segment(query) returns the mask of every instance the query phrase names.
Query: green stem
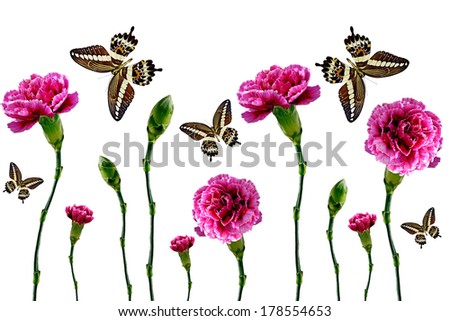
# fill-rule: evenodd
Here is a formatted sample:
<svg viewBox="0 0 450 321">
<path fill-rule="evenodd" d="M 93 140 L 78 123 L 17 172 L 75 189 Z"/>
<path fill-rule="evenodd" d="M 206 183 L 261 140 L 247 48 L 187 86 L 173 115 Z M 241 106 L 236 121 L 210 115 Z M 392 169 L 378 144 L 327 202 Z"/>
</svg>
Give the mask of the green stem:
<svg viewBox="0 0 450 321">
<path fill-rule="evenodd" d="M 38 285 L 40 280 L 39 259 L 39 253 L 41 238 L 45 220 L 55 192 L 63 168 L 61 164 L 61 149 L 55 150 L 56 156 L 56 164 L 55 168 L 54 181 L 50 195 L 44 208 L 41 212 L 39 229 L 37 237 L 34 255 L 34 262 L 33 267 L 34 265 L 33 282 L 33 301 L 37 301 L 37 293 Z"/>
<path fill-rule="evenodd" d="M 154 240 L 154 219 L 156 211 L 155 204 L 153 200 L 150 183 L 150 171 L 151 157 L 153 149 L 153 142 L 149 141 L 148 143 L 147 150 L 143 164 L 146 180 L 146 185 L 148 201 L 149 205 L 150 223 L 150 232 L 149 241 L 150 245 L 148 261 L 146 268 L 148 280 L 149 288 L 149 292 L 151 301 L 154 301 L 154 297 L 152 280 L 153 270 L 153 262 Z"/>
<path fill-rule="evenodd" d="M 127 267 L 127 263 L 125 249 L 125 245 L 126 223 L 126 207 L 127 209 L 126 203 L 125 203 L 121 192 L 120 189 L 117 191 L 117 194 L 120 204 L 122 216 L 122 230 L 120 239 L 120 243 L 122 252 L 124 271 L 125 278 L 127 287 L 128 301 L 131 301 L 132 293 L 132 286 L 129 279 Z"/>
<path fill-rule="evenodd" d="M 372 271 L 373 270 L 373 266 L 372 259 L 370 251 L 368 254 L 369 268 L 369 273 L 367 285 L 364 292 L 364 301 L 367 301 L 367 298 L 370 284 Z"/>
<path fill-rule="evenodd" d="M 244 271 L 243 258 L 237 258 L 239 273 L 239 288 L 238 297 L 238 301 L 241 301 L 243 290 L 244 287 L 246 282 L 246 276 Z"/>
<path fill-rule="evenodd" d="M 327 238 L 329 242 L 330 249 L 333 262 L 334 265 L 334 269 L 336 277 L 336 282 L 337 300 L 340 301 L 340 295 L 339 274 L 339 265 L 335 256 L 332 239 L 333 241 L 333 231 L 334 217 L 330 216 L 329 222 L 328 229 L 326 232 L 327 234 Z"/>
<path fill-rule="evenodd" d="M 78 301 L 78 284 L 75 276 L 73 264 L 73 255 L 75 244 L 72 244 L 71 247 L 70 252 L 69 259 L 71 270 L 72 277 L 74 285 L 76 301 Z"/>
<path fill-rule="evenodd" d="M 187 301 L 191 300 L 190 299 L 190 294 L 192 286 L 191 276 L 190 274 L 190 270 L 187 271 L 188 284 L 188 288 Z"/>
<path fill-rule="evenodd" d="M 391 203 L 393 192 L 391 193 L 387 192 L 386 194 L 385 207 L 383 213 L 383 217 L 387 232 L 390 247 L 393 259 L 393 264 L 395 268 L 396 278 L 396 285 L 398 301 L 402 300 L 401 294 L 400 279 L 400 274 L 399 270 L 400 262 L 399 254 L 396 251 L 392 237 L 391 233 L 390 224 L 390 211 Z"/>
<path fill-rule="evenodd" d="M 306 163 L 303 156 L 301 147 L 300 142 L 297 144 L 295 144 L 299 168 L 299 173 L 300 177 L 299 182 L 299 189 L 296 204 L 293 209 L 294 215 L 294 222 L 295 244 L 295 251 L 296 273 L 296 285 L 297 283 L 296 292 L 296 301 L 299 301 L 300 297 L 300 292 L 303 276 L 303 272 L 301 269 L 299 247 L 299 229 L 300 209 L 302 197 L 303 189 L 303 184 L 304 176 L 306 172 Z"/>
</svg>

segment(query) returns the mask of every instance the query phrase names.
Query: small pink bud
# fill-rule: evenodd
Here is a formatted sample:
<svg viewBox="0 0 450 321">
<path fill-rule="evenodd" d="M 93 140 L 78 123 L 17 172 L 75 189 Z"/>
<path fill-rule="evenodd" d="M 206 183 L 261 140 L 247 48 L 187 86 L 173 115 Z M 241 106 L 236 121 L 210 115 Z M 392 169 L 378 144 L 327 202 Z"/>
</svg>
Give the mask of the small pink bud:
<svg viewBox="0 0 450 321">
<path fill-rule="evenodd" d="M 188 250 L 193 246 L 195 240 L 194 237 L 190 236 L 176 236 L 171 242 L 170 248 L 174 251 L 180 253 L 182 253 Z"/>
</svg>

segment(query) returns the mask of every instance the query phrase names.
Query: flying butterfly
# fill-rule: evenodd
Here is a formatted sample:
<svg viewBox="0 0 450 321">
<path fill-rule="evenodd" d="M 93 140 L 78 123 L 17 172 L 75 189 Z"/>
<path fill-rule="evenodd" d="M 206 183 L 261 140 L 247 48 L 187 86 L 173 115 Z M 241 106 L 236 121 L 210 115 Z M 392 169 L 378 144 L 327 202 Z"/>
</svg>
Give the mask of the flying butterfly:
<svg viewBox="0 0 450 321">
<path fill-rule="evenodd" d="M 22 180 L 22 174 L 19 168 L 15 163 L 11 162 L 10 165 L 9 176 L 12 180 L 5 182 L 5 189 L 3 192 L 11 193 L 17 189 L 18 191 L 18 197 L 22 202 L 30 196 L 30 189 L 34 189 L 38 186 L 43 183 L 43 179 L 36 177 L 32 177 Z"/>
<path fill-rule="evenodd" d="M 439 233 L 439 228 L 433 225 L 435 222 L 435 211 L 433 207 L 426 212 L 423 218 L 422 225 L 416 223 L 410 222 L 404 223 L 400 226 L 410 234 L 415 234 L 415 242 L 419 244 L 421 249 L 426 243 L 426 234 L 428 234 L 435 239 L 442 236 Z"/>
<path fill-rule="evenodd" d="M 109 84 L 108 91 L 108 102 L 110 113 L 114 120 L 120 121 L 134 98 L 134 90 L 131 83 L 143 86 L 148 85 L 154 76 L 156 71 L 162 71 L 162 68 L 156 68 L 152 60 L 142 60 L 134 65 L 126 66 L 132 59 L 126 60 L 127 56 L 134 50 L 138 41 L 132 33 L 135 27 L 131 27 L 130 33 L 117 34 L 112 37 L 109 52 L 102 45 L 95 45 L 83 48 L 74 49 L 70 51 L 70 55 L 75 62 L 89 70 L 102 73 L 112 72 L 113 76 Z"/>
<path fill-rule="evenodd" d="M 328 57 L 324 60 L 322 64 L 316 63 L 315 65 L 321 67 L 326 81 L 330 83 L 344 83 L 339 90 L 339 98 L 347 119 L 350 122 L 354 122 L 359 116 L 363 108 L 365 97 L 365 85 L 362 78 L 366 75 L 377 78 L 381 78 L 395 75 L 405 70 L 409 64 L 408 60 L 394 55 L 384 51 L 379 51 L 370 57 L 371 47 L 371 41 L 365 35 L 354 34 L 354 29 L 350 26 L 351 35 L 347 37 L 344 41 L 347 50 L 354 59 L 354 64 L 350 59 L 346 59 L 351 66 L 346 65 L 336 58 Z"/>
<path fill-rule="evenodd" d="M 230 100 L 227 99 L 220 104 L 215 113 L 213 119 L 213 127 L 211 127 L 202 123 L 192 122 L 185 123 L 180 126 L 180 130 L 196 141 L 203 140 L 201 147 L 202 152 L 207 155 L 212 162 L 212 157 L 218 155 L 218 147 L 216 141 L 221 139 L 225 142 L 225 144 L 231 147 L 240 143 L 238 140 L 238 133 L 236 129 L 226 126 L 230 124 L 232 119 L 231 106 Z"/>
</svg>

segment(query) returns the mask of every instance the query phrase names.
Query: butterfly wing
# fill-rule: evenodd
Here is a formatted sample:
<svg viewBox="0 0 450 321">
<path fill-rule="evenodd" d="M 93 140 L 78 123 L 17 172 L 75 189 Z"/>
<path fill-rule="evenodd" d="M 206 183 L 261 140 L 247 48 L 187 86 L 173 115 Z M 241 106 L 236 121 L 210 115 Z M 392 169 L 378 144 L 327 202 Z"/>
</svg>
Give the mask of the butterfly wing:
<svg viewBox="0 0 450 321">
<path fill-rule="evenodd" d="M 403 71 L 409 66 L 409 62 L 407 59 L 399 57 L 384 51 L 378 51 L 369 59 L 365 65 L 360 67 L 360 70 L 365 74 L 372 77 L 378 78 L 387 77 L 398 74 Z"/>
<path fill-rule="evenodd" d="M 20 185 L 20 187 L 30 189 L 34 189 L 40 185 L 44 182 L 43 179 L 36 177 L 32 177 L 25 179 Z"/>
<path fill-rule="evenodd" d="M 230 100 L 226 99 L 228 100 L 223 101 L 216 110 L 216 111 L 213 118 L 213 126 L 217 133 L 219 133 L 221 129 L 230 124 L 232 119 L 231 105 Z"/>
<path fill-rule="evenodd" d="M 369 59 L 371 48 L 371 41 L 367 37 L 363 35 L 355 34 L 353 27 L 350 27 L 351 35 L 347 37 L 344 41 L 347 50 L 353 58 L 355 62 L 357 67 L 361 68 L 365 65 Z"/>
<path fill-rule="evenodd" d="M 92 71 L 103 73 L 104 72 L 111 72 L 117 68 L 120 64 L 120 62 L 115 61 L 104 47 L 99 45 L 89 46 L 89 47 L 74 49 L 70 51 L 70 55 L 74 61 L 83 67 Z"/>
<path fill-rule="evenodd" d="M 112 37 L 110 46 L 111 54 L 116 60 L 124 61 L 129 54 L 134 51 L 136 44 L 137 46 L 138 41 L 132 33 L 134 29 L 134 26 L 132 26 L 130 32 L 121 34 L 122 33 L 116 34 Z"/>
<path fill-rule="evenodd" d="M 128 81 L 138 85 L 143 86 L 150 84 L 154 76 L 156 71 L 162 71 L 162 68 L 156 68 L 152 60 L 141 60 L 141 61 L 131 66 L 126 67 L 125 75 Z"/>
<path fill-rule="evenodd" d="M 188 136 L 197 141 L 203 139 L 201 147 L 202 152 L 207 155 L 212 162 L 212 157 L 218 155 L 218 147 L 216 141 L 214 130 L 208 126 L 202 123 L 191 122 L 189 123 L 185 123 L 180 126 L 180 130 L 188 135 Z"/>
<path fill-rule="evenodd" d="M 348 75 L 344 78 L 348 79 L 339 90 L 339 98 L 347 119 L 350 122 L 354 122 L 359 116 L 363 108 L 365 97 L 365 85 L 362 78 L 354 68 L 348 68 Z"/>
<path fill-rule="evenodd" d="M 423 218 L 423 227 L 424 231 L 428 231 L 431 225 L 433 225 L 435 222 L 435 212 L 434 207 L 431 207 L 425 214 Z"/>
<path fill-rule="evenodd" d="M 108 90 L 108 102 L 109 108 L 111 115 L 116 121 L 120 121 L 127 109 L 131 103 L 134 97 L 134 90 L 131 85 L 129 81 L 124 77 L 123 72 L 119 72 L 111 79 Z M 121 70 L 126 70 L 125 68 Z"/>
<path fill-rule="evenodd" d="M 15 163 L 11 162 L 10 163 L 9 176 L 12 180 L 18 184 L 20 184 L 22 181 L 22 176 L 21 172 L 19 168 Z"/>
<path fill-rule="evenodd" d="M 200 140 L 207 138 L 205 137 L 210 137 L 214 138 L 215 136 L 214 130 L 210 127 L 202 123 L 194 122 L 188 122 L 190 123 L 185 123 L 180 126 L 180 130 L 186 134 L 191 138 L 197 141 Z"/>
<path fill-rule="evenodd" d="M 408 232 L 410 234 L 414 234 L 421 233 L 425 232 L 422 226 L 416 223 L 411 222 L 407 222 L 402 224 L 401 223 L 401 228 Z"/>
</svg>

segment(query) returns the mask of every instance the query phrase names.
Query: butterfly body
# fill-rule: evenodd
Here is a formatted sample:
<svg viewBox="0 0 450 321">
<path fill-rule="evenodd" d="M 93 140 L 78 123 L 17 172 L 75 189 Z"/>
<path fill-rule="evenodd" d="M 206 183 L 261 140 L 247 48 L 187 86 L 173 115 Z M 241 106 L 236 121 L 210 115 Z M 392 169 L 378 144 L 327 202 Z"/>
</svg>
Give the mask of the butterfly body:
<svg viewBox="0 0 450 321">
<path fill-rule="evenodd" d="M 162 71 L 161 67 L 157 69 L 151 60 L 144 60 L 132 65 L 128 65 L 132 59 L 127 57 L 135 48 L 138 41 L 132 34 L 134 26 L 129 33 L 119 34 L 114 35 L 111 40 L 110 51 L 100 45 L 95 45 L 71 50 L 70 55 L 74 61 L 83 67 L 89 70 L 102 73 L 111 72 L 113 75 L 108 87 L 108 104 L 110 111 L 112 117 L 117 121 L 121 120 L 124 114 L 134 98 L 134 90 L 131 84 L 136 84 L 142 86 L 148 85 L 154 76 L 156 71 Z"/>
<path fill-rule="evenodd" d="M 363 108 L 365 97 L 365 87 L 363 79 L 365 75 L 376 78 L 382 78 L 398 74 L 407 68 L 409 64 L 408 60 L 394 55 L 384 51 L 379 51 L 370 57 L 371 43 L 369 39 L 363 35 L 355 34 L 352 26 L 350 35 L 344 41 L 347 50 L 355 61 L 347 60 L 350 66 L 343 63 L 338 59 L 329 56 L 324 60 L 322 64 L 316 63 L 316 65 L 321 67 L 326 81 L 332 83 L 341 83 L 343 84 L 339 90 L 339 99 L 344 110 L 346 117 L 349 122 L 354 122 L 359 116 Z"/>
<path fill-rule="evenodd" d="M 22 180 L 22 174 L 19 168 L 15 163 L 11 162 L 10 165 L 9 175 L 12 180 L 5 182 L 5 188 L 4 192 L 6 192 L 9 194 L 13 192 L 17 189 L 18 191 L 18 197 L 24 204 L 24 200 L 30 196 L 30 189 L 33 189 L 43 183 L 43 179 L 36 177 L 32 177 Z"/>
<path fill-rule="evenodd" d="M 180 130 L 185 133 L 194 140 L 202 140 L 201 151 L 209 157 L 211 162 L 213 156 L 217 156 L 219 150 L 217 145 L 217 141 L 223 140 L 225 144 L 231 147 L 240 143 L 238 140 L 238 133 L 236 129 L 225 126 L 229 125 L 232 119 L 231 110 L 231 104 L 229 100 L 226 100 L 220 104 L 215 113 L 213 119 L 213 126 L 211 127 L 203 123 L 193 122 L 185 123 L 180 126 Z"/>
<path fill-rule="evenodd" d="M 426 244 L 426 234 L 430 235 L 432 238 L 436 239 L 437 237 L 441 237 L 438 227 L 433 225 L 436 219 L 435 216 L 435 211 L 433 207 L 428 210 L 424 216 L 423 220 L 422 225 L 412 222 L 402 223 L 401 227 L 410 234 L 415 235 L 415 239 L 416 243 L 420 245 L 420 249 L 421 247 Z"/>
</svg>

